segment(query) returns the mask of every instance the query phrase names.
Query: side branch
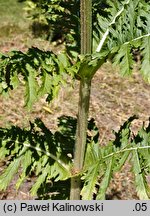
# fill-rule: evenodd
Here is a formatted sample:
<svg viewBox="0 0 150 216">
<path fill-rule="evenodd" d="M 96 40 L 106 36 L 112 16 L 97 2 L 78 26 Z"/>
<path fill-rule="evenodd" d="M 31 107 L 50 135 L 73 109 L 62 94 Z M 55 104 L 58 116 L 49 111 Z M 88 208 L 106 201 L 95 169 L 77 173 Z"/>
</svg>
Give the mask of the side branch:
<svg viewBox="0 0 150 216">
<path fill-rule="evenodd" d="M 101 158 L 104 159 L 114 156 L 116 154 L 122 153 L 123 152 L 136 150 L 141 149 L 146 149 L 150 148 L 150 146 L 137 146 L 139 147 L 134 147 L 120 150 L 109 154 L 104 157 Z"/>
</svg>

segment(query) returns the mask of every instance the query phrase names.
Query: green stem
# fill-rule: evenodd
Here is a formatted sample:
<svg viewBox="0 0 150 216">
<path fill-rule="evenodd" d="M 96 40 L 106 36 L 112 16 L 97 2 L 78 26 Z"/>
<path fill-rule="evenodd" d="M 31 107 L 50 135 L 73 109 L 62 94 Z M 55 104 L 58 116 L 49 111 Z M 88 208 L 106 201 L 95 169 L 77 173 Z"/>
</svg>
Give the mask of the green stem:
<svg viewBox="0 0 150 216">
<path fill-rule="evenodd" d="M 91 84 L 91 80 L 85 77 L 80 80 L 79 100 L 78 111 L 77 131 L 76 134 L 76 139 L 74 155 L 74 166 L 73 170 L 75 173 L 79 173 L 83 169 L 85 152 L 86 150 L 87 126 L 88 122 L 89 105 L 90 97 Z M 92 50 L 92 0 L 81 0 L 80 3 L 81 28 L 81 54 L 91 54 Z M 73 200 L 79 200 L 80 198 L 81 186 L 81 180 L 80 175 L 75 177 L 71 178 L 71 186 L 70 199 Z"/>
<path fill-rule="evenodd" d="M 81 54 L 91 54 L 92 50 L 92 0 L 80 0 L 80 13 L 81 29 Z"/>
<path fill-rule="evenodd" d="M 76 173 L 81 172 L 82 168 L 83 168 L 84 158 L 86 147 L 87 128 L 88 118 L 89 107 L 90 95 L 91 84 L 91 80 L 82 80 L 80 83 L 80 91 L 79 104 L 78 117 L 77 126 L 76 139 L 74 155 L 74 172 Z M 76 176 L 71 179 L 71 190 L 70 199 L 73 200 L 79 200 L 80 198 L 81 183 L 80 176 Z"/>
</svg>

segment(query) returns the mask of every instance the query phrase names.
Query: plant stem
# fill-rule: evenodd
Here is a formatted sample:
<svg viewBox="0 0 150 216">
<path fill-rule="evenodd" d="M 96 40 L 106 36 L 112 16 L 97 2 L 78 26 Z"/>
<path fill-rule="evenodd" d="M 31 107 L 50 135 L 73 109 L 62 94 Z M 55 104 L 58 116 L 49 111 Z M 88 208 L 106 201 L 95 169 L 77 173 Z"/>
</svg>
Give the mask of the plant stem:
<svg viewBox="0 0 150 216">
<path fill-rule="evenodd" d="M 76 173 L 80 173 L 83 167 L 84 163 L 84 159 L 86 148 L 87 128 L 88 120 L 89 106 L 90 96 L 91 84 L 91 80 L 85 77 L 80 80 L 79 100 L 78 111 L 77 129 L 74 156 L 74 166 L 73 171 Z M 81 30 L 81 54 L 91 54 L 92 50 L 92 0 L 81 0 L 80 3 L 80 8 Z M 71 186 L 70 199 L 73 200 L 79 200 L 80 198 L 81 186 L 81 180 L 80 175 L 75 177 L 71 178 Z"/>
<path fill-rule="evenodd" d="M 91 80 L 82 80 L 80 83 L 80 92 L 78 114 L 77 128 L 76 139 L 74 157 L 74 172 L 77 173 L 81 171 L 83 167 L 85 151 L 86 146 L 87 128 L 88 119 L 89 105 L 90 96 Z M 80 198 L 81 183 L 80 176 L 77 176 L 71 179 L 71 190 L 70 199 L 75 200 L 79 200 Z"/>
<path fill-rule="evenodd" d="M 80 15 L 81 31 L 81 54 L 91 54 L 92 52 L 92 0 L 80 0 Z"/>
</svg>

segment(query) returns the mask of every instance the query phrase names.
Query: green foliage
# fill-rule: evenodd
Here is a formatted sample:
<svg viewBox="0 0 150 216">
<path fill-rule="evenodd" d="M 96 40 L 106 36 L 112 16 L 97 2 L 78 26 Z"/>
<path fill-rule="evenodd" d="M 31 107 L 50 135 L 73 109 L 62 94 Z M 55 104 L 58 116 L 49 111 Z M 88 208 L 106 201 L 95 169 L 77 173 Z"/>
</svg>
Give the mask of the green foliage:
<svg viewBox="0 0 150 216">
<path fill-rule="evenodd" d="M 45 52 L 36 48 L 30 48 L 27 53 L 23 53 L 20 51 L 13 51 L 6 55 L 0 54 L 0 93 L 8 92 L 9 89 L 15 89 L 20 83 L 24 85 L 26 89 L 25 98 L 25 103 L 27 107 L 31 108 L 33 103 L 40 97 L 46 94 L 48 103 L 52 99 L 57 96 L 59 88 L 63 84 L 67 81 L 67 73 L 70 74 L 69 67 L 71 67 L 71 63 L 68 57 L 62 53 L 57 56 L 53 53 L 49 51 Z"/>
<path fill-rule="evenodd" d="M 27 13 L 28 17 L 32 19 L 33 21 L 33 33 L 39 32 L 39 35 L 43 36 L 43 30 L 45 29 L 46 38 L 51 41 L 54 41 L 60 39 L 65 42 L 66 47 L 68 52 L 70 56 L 75 57 L 77 57 L 77 51 L 79 54 L 81 45 L 80 42 L 80 1 L 78 0 L 70 0 L 68 4 L 68 0 L 56 0 L 50 1 L 46 0 L 19 0 L 25 2 L 25 10 Z M 97 14 L 103 14 L 105 17 L 107 14 L 107 12 L 103 10 L 108 7 L 105 0 L 93 0 L 93 26 L 94 30 L 97 22 Z"/>
<path fill-rule="evenodd" d="M 147 79 L 150 83 L 150 48 L 149 50 L 150 44 L 150 37 L 145 38 L 142 42 L 141 48 L 142 52 L 141 52 L 143 56 L 142 60 L 141 71 L 145 79 Z"/>
<path fill-rule="evenodd" d="M 105 146 L 100 147 L 98 143 L 92 142 L 88 144 L 85 161 L 84 169 L 84 173 L 82 178 L 84 182 L 83 188 L 81 192 L 82 198 L 86 200 L 89 199 L 89 200 L 93 199 L 93 195 L 94 193 L 97 199 L 104 199 L 111 179 L 114 173 L 120 171 L 125 163 L 128 161 L 131 164 L 133 173 L 135 177 L 135 184 L 138 195 L 140 199 L 149 199 L 150 197 L 149 189 L 150 189 L 147 181 L 146 176 L 150 174 L 150 165 L 149 161 L 150 147 L 150 124 L 146 127 L 142 127 L 137 134 L 133 134 L 131 130 L 131 125 L 132 121 L 136 119 L 136 116 L 133 116 L 126 121 L 121 127 L 119 131 L 115 135 L 115 139 Z"/>
<path fill-rule="evenodd" d="M 51 42 L 52 41 L 60 39 L 65 42 L 68 48 L 68 52 L 71 52 L 73 54 L 74 51 L 79 52 L 79 48 L 80 46 L 79 42 L 80 40 L 80 36 L 79 32 L 80 30 L 79 11 L 79 7 L 80 1 L 76 0 L 74 1 L 72 0 L 68 2 L 67 0 L 54 0 L 50 1 L 40 0 L 35 1 L 33 0 L 25 0 L 25 9 L 27 13 L 28 17 L 30 17 L 33 21 L 32 30 L 33 28 L 33 33 L 38 36 L 43 36 L 44 29 L 46 38 L 47 39 Z"/>
<path fill-rule="evenodd" d="M 47 100 L 50 101 L 56 96 L 61 85 L 66 78 L 66 73 L 71 74 L 79 79 L 83 79 L 85 77 L 91 79 L 99 67 L 107 60 L 111 59 L 115 65 L 119 65 L 123 75 L 127 75 L 132 73 L 132 69 L 134 65 L 133 56 L 133 50 L 138 48 L 142 56 L 141 67 L 141 71 L 145 79 L 149 81 L 150 77 L 149 69 L 150 55 L 149 51 L 150 44 L 149 40 L 150 22 L 149 15 L 150 5 L 143 0 L 141 1 L 116 1 L 115 5 L 112 1 L 107 1 L 107 8 L 105 4 L 101 16 L 96 9 L 96 13 L 97 17 L 94 20 L 93 25 L 95 26 L 93 29 L 93 49 L 97 46 L 96 53 L 94 50 L 92 55 L 79 56 L 75 61 L 70 52 L 66 53 L 66 52 L 56 55 L 49 51 L 45 52 L 35 48 L 30 48 L 27 53 L 24 53 L 15 51 L 5 56 L 1 54 L 0 59 L 0 92 L 6 92 L 8 88 L 12 89 L 16 87 L 20 80 L 20 75 L 23 76 L 23 81 L 26 87 L 26 105 L 29 107 L 40 97 L 47 93 Z M 44 7 L 49 4 L 46 0 L 45 3 L 41 2 L 37 2 L 37 7 Z M 57 1 L 52 2 L 52 4 L 59 6 Z M 64 0 L 64 5 L 69 5 Z M 53 6 L 51 9 L 54 14 L 55 10 L 53 12 Z M 80 40 L 75 39 L 76 43 Z"/>
<path fill-rule="evenodd" d="M 30 129 L 22 129 L 18 127 L 13 126 L 8 129 L 0 128 L 0 155 L 4 155 L 2 159 L 9 158 L 9 164 L 0 177 L 0 189 L 5 190 L 16 173 L 21 166 L 21 173 L 16 184 L 16 188 L 19 189 L 20 185 L 26 180 L 27 176 L 31 176 L 32 172 L 36 173 L 37 179 L 36 183 L 33 186 L 31 190 L 32 196 L 39 192 L 38 191 L 42 184 L 46 183 L 53 180 L 56 181 L 65 180 L 70 177 L 71 163 L 72 165 L 71 159 L 66 155 L 72 154 L 74 142 L 74 138 L 75 126 L 74 119 L 62 117 L 59 123 L 60 130 L 53 134 L 48 130 L 40 119 L 36 119 L 34 123 L 30 123 Z M 68 120 L 73 123 L 71 126 L 72 139 L 71 137 L 66 137 L 62 132 L 63 128 L 65 127 L 62 122 L 68 122 Z M 70 127 L 65 128 L 66 132 L 70 130 Z"/>
<path fill-rule="evenodd" d="M 141 70 L 143 76 L 149 81 L 149 71 L 148 66 L 150 61 L 149 56 L 149 50 L 150 44 L 149 46 L 150 30 L 150 18 L 149 13 L 150 9 L 150 5 L 147 1 L 143 0 L 129 0 L 127 1 L 117 1 L 111 3 L 111 1 L 108 1 L 110 8 L 106 10 L 108 11 L 108 16 L 106 17 L 98 14 L 97 17 L 97 24 L 96 22 L 97 30 L 93 33 L 94 39 L 94 48 L 99 52 L 102 50 L 109 50 L 109 58 L 113 61 L 115 65 L 119 65 L 122 75 L 128 75 L 132 73 L 132 69 L 134 65 L 133 54 L 135 49 L 139 49 L 142 55 Z"/>
<path fill-rule="evenodd" d="M 78 79 L 85 79 L 90 80 L 98 69 L 105 61 L 110 60 L 116 65 L 120 66 L 121 74 L 126 75 L 131 74 L 134 63 L 133 59 L 134 49 L 138 49 L 142 56 L 141 65 L 141 72 L 146 80 L 150 81 L 150 20 L 149 12 L 150 10 L 150 5 L 148 1 L 144 0 L 110 1 L 101 2 L 101 10 L 100 12 L 93 7 L 94 14 L 93 27 L 93 51 L 92 55 L 78 55 L 80 49 L 79 32 L 79 10 L 75 10 L 79 2 L 57 1 L 34 1 L 30 1 L 32 11 L 35 9 L 41 10 L 36 15 L 49 24 L 63 28 L 65 34 L 70 36 L 68 42 L 66 36 L 66 51 L 57 55 L 50 51 L 43 51 L 36 48 L 31 48 L 25 53 L 18 51 L 11 52 L 6 55 L 0 54 L 0 93 L 4 93 L 16 88 L 19 84 L 23 84 L 26 88 L 25 99 L 25 103 L 30 109 L 33 103 L 42 96 L 47 95 L 47 101 L 50 101 L 57 96 L 59 88 L 66 83 L 69 75 Z M 53 133 L 47 129 L 41 120 L 37 119 L 34 123 L 30 123 L 30 128 L 26 129 L 22 129 L 14 126 L 8 129 L 0 128 L 0 157 L 2 161 L 8 159 L 8 165 L 4 170 L 0 177 L 0 189 L 5 190 L 21 166 L 21 173 L 16 184 L 17 189 L 33 172 L 37 176 L 37 180 L 31 190 L 33 195 L 38 194 L 40 190 L 46 191 L 47 184 L 55 184 L 65 182 L 76 175 L 81 177 L 83 183 L 83 187 L 81 193 L 82 199 L 104 199 L 111 179 L 114 173 L 121 170 L 126 161 L 130 161 L 135 178 L 137 193 L 140 199 L 147 199 L 150 197 L 149 188 L 146 177 L 150 171 L 150 161 L 149 157 L 150 141 L 150 123 L 147 127 L 143 126 L 136 135 L 131 130 L 131 122 L 137 118 L 134 116 L 129 118 L 115 135 L 115 140 L 110 142 L 107 146 L 100 147 L 98 141 L 98 131 L 96 127 L 91 127 L 92 120 L 89 125 L 89 130 L 92 130 L 94 135 L 87 138 L 87 146 L 83 170 L 73 174 L 73 162 L 69 155 L 73 156 L 73 149 L 75 137 L 76 121 L 71 118 L 64 118 L 59 121 L 59 130 Z M 93 6 L 99 5 L 98 1 L 93 1 Z M 73 48 L 77 55 L 73 55 Z M 61 24 L 65 20 L 64 25 Z"/>
<path fill-rule="evenodd" d="M 71 117 L 64 116 L 59 119 L 58 130 L 54 133 L 47 129 L 40 119 L 36 119 L 34 123 L 30 123 L 30 129 L 23 129 L 12 126 L 10 129 L 0 128 L 0 155 L 4 155 L 1 159 L 9 158 L 8 165 L 4 170 L 0 177 L 0 189 L 5 190 L 21 166 L 20 175 L 16 183 L 16 188 L 19 189 L 20 185 L 24 183 L 28 176 L 32 176 L 33 172 L 37 176 L 37 180 L 33 185 L 30 191 L 32 195 L 40 195 L 41 188 L 45 186 L 45 191 L 47 184 L 57 184 L 57 192 L 60 194 L 62 189 L 61 184 L 69 189 L 68 187 L 68 183 L 64 184 L 66 180 L 75 175 L 72 172 L 72 166 L 73 164 L 70 155 L 73 155 L 73 149 L 75 138 L 76 120 Z M 105 146 L 100 146 L 98 140 L 99 133 L 92 118 L 89 122 L 88 129 L 93 135 L 87 138 L 87 148 L 83 170 L 76 175 L 80 175 L 83 182 L 83 187 L 81 193 L 82 199 L 87 200 L 91 200 L 95 196 L 97 200 L 101 199 L 105 199 L 109 185 L 114 173 L 120 171 L 126 162 L 130 162 L 135 179 L 135 184 L 138 195 L 140 199 L 150 199 L 150 193 L 148 183 L 146 178 L 150 173 L 150 161 L 149 157 L 150 151 L 150 121 L 147 127 L 143 126 L 135 135 L 131 130 L 131 122 L 138 117 L 134 116 L 126 121 L 115 134 L 115 139 Z M 50 199 L 56 199 L 52 192 L 52 188 L 50 186 Z"/>
<path fill-rule="evenodd" d="M 93 0 L 93 54 L 97 50 L 98 52 L 102 49 L 109 51 L 109 57 L 107 54 L 106 59 L 110 58 L 114 63 L 116 65 L 120 65 L 122 75 L 127 75 L 131 74 L 134 64 L 133 57 L 134 49 L 139 49 L 142 54 L 142 58 L 141 71 L 145 79 L 149 81 L 149 61 L 150 63 L 149 54 L 149 46 L 150 19 L 149 17 L 150 5 L 147 0 L 127 0 L 117 1 L 113 2 L 109 0 L 105 1 L 101 1 Z M 80 52 L 80 13 L 79 2 L 78 0 L 69 2 L 65 0 L 44 1 L 38 0 L 37 1 L 31 0 L 25 0 L 27 6 L 26 9 L 33 20 L 38 20 L 50 26 L 52 32 L 56 31 L 54 34 L 58 35 L 58 38 L 61 33 L 63 38 L 64 38 L 67 49 L 67 51 L 71 57 L 78 55 L 74 52 Z"/>
</svg>

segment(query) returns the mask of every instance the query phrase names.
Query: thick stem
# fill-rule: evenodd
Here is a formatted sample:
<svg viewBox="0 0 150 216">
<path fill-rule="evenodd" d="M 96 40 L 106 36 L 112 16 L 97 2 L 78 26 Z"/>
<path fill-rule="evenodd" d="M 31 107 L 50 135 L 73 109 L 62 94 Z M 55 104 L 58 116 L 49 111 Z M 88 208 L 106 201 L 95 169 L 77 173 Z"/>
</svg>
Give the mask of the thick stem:
<svg viewBox="0 0 150 216">
<path fill-rule="evenodd" d="M 92 0 L 80 0 L 80 13 L 81 29 L 81 54 L 91 54 L 92 50 Z"/>
<path fill-rule="evenodd" d="M 87 129 L 88 119 L 89 105 L 90 97 L 91 81 L 92 80 L 85 77 L 81 79 L 80 84 L 79 97 L 78 116 L 77 127 L 76 138 L 74 156 L 74 173 L 78 173 L 82 170 L 84 162 L 84 158 L 86 149 Z M 81 54 L 91 54 L 92 50 L 92 0 L 81 0 L 80 3 L 81 28 Z M 71 186 L 70 199 L 73 200 L 79 200 L 80 198 L 81 186 L 81 182 L 80 175 L 71 179 Z"/>
<path fill-rule="evenodd" d="M 77 126 L 76 139 L 74 155 L 74 172 L 77 173 L 81 171 L 83 167 L 85 151 L 86 147 L 87 128 L 88 120 L 89 104 L 90 98 L 90 94 L 91 80 L 82 80 L 80 83 L 80 91 L 79 104 L 78 117 Z M 75 200 L 79 200 L 80 198 L 81 183 L 80 176 L 78 176 L 71 179 L 71 188 L 70 199 Z"/>
</svg>

